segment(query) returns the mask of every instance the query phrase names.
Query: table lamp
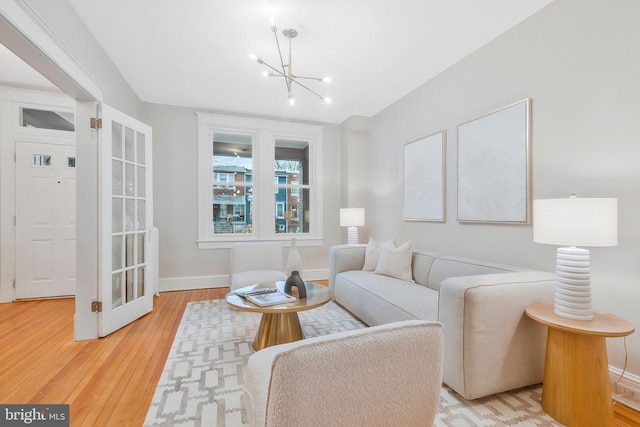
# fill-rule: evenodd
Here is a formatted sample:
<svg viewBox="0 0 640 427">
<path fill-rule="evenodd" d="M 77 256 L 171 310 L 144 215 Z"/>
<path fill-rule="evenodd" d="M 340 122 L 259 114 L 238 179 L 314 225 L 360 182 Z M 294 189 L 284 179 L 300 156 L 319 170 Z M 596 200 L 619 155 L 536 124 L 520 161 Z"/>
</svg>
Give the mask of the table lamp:
<svg viewBox="0 0 640 427">
<path fill-rule="evenodd" d="M 557 249 L 556 280 L 554 307 L 554 313 L 559 316 L 576 320 L 592 320 L 590 276 L 590 251 L 577 246 L 598 247 L 617 246 L 617 198 L 579 198 L 573 193 L 569 198 L 534 200 L 533 211 L 533 242 L 566 246 Z"/>
<path fill-rule="evenodd" d="M 358 229 L 357 227 L 365 225 L 365 208 L 340 208 L 340 225 L 343 227 L 348 227 L 348 233 L 347 244 L 358 244 Z"/>
</svg>

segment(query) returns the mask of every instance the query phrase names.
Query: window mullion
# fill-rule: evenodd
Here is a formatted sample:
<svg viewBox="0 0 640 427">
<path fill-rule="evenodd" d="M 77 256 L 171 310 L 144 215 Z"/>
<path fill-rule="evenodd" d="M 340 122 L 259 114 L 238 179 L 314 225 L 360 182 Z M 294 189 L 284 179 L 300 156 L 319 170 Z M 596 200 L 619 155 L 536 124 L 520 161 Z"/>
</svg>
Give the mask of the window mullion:
<svg viewBox="0 0 640 427">
<path fill-rule="evenodd" d="M 259 159 L 258 163 L 260 167 L 258 173 L 260 186 L 259 221 L 260 226 L 259 239 L 272 239 L 275 237 L 274 226 L 274 220 L 276 205 L 273 197 L 275 188 L 274 181 L 273 155 L 274 147 L 272 134 L 268 131 L 260 131 L 257 143 L 257 150 Z"/>
</svg>

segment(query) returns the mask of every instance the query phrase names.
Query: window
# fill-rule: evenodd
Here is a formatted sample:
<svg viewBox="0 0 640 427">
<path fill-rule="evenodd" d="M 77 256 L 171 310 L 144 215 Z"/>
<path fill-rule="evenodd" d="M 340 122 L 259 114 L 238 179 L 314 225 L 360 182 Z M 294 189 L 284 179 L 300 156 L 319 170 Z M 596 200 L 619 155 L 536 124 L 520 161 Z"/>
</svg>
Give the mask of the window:
<svg viewBox="0 0 640 427">
<path fill-rule="evenodd" d="M 288 240 L 294 235 L 300 241 L 308 240 L 312 244 L 319 244 L 322 237 L 322 193 L 321 164 L 322 127 L 317 126 L 199 113 L 198 118 L 198 243 L 200 248 L 228 247 L 232 242 L 258 240 Z"/>
<path fill-rule="evenodd" d="M 71 111 L 62 111 L 62 109 L 57 110 L 34 108 L 20 107 L 20 127 L 55 130 L 68 131 L 74 132 L 75 128 L 75 114 Z"/>
</svg>

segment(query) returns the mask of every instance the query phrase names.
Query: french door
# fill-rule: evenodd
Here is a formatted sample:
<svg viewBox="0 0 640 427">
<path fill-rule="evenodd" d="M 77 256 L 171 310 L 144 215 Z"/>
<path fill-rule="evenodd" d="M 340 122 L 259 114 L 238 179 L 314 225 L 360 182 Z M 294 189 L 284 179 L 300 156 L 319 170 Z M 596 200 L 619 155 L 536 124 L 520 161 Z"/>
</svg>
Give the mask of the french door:
<svg viewBox="0 0 640 427">
<path fill-rule="evenodd" d="M 102 134 L 100 150 L 100 227 L 100 295 L 101 309 L 99 323 L 99 336 L 105 336 L 151 311 L 153 307 L 153 285 L 151 239 L 151 230 L 153 225 L 152 152 L 152 133 L 150 127 L 104 104 L 102 110 Z"/>
</svg>

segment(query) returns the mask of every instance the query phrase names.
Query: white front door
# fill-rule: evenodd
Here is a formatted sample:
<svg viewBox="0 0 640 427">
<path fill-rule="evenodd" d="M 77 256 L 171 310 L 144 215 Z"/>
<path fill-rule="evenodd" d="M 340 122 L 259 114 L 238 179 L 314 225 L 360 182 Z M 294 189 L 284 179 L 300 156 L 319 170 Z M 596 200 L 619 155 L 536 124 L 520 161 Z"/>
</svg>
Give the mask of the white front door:
<svg viewBox="0 0 640 427">
<path fill-rule="evenodd" d="M 28 142 L 16 142 L 16 299 L 68 296 L 75 295 L 76 275 L 76 195 L 75 146 Z"/>
<path fill-rule="evenodd" d="M 153 276 L 152 271 L 151 230 L 153 226 L 152 173 L 152 136 L 151 127 L 103 104 L 102 109 L 102 126 L 100 144 L 100 191 L 101 205 L 100 210 L 101 240 L 100 275 L 100 299 L 102 307 L 99 323 L 99 336 L 105 336 L 151 311 L 153 307 Z"/>
</svg>

